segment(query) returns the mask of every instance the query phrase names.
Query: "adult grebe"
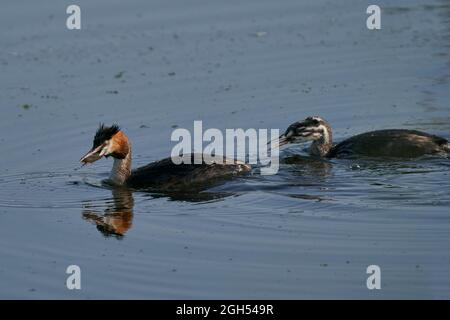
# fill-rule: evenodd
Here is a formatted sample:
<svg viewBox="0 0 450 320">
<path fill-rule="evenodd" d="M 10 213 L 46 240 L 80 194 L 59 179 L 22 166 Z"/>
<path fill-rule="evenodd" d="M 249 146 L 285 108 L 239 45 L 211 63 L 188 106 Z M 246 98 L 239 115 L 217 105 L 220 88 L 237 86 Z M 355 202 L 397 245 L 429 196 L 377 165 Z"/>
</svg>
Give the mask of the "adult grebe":
<svg viewBox="0 0 450 320">
<path fill-rule="evenodd" d="M 217 163 L 207 163 L 203 160 L 201 164 L 193 164 L 194 154 L 191 154 L 191 164 L 173 164 L 171 157 L 158 161 L 149 164 L 132 171 L 131 168 L 132 159 L 131 154 L 131 145 L 128 138 L 120 129 L 118 125 L 113 125 L 108 127 L 101 124 L 95 135 L 92 149 L 84 156 L 80 160 L 83 164 L 92 163 L 104 157 L 113 157 L 114 161 L 110 176 L 105 182 L 111 185 L 120 186 L 125 186 L 133 188 L 141 188 L 172 191 L 177 190 L 182 190 L 188 187 L 191 189 L 202 189 L 225 179 L 250 172 L 252 167 L 236 160 L 229 159 L 224 157 L 223 164 Z"/>
<path fill-rule="evenodd" d="M 371 157 L 400 158 L 414 158 L 426 155 L 447 155 L 450 150 L 450 144 L 447 139 L 416 130 L 396 129 L 378 130 L 359 134 L 343 141 L 333 147 L 332 140 L 332 131 L 330 126 L 327 121 L 319 117 L 315 116 L 291 124 L 283 134 L 279 137 L 279 147 L 288 144 L 295 144 L 309 141 L 313 141 L 309 149 L 309 153 L 314 156 L 333 158 L 352 158 L 360 156 Z"/>
</svg>

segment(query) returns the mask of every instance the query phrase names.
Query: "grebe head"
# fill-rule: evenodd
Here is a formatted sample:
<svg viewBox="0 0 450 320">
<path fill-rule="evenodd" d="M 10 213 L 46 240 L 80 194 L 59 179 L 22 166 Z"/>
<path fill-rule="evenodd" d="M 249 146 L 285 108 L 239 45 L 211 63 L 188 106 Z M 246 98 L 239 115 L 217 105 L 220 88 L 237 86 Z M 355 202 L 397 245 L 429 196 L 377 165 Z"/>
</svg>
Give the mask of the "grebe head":
<svg viewBox="0 0 450 320">
<path fill-rule="evenodd" d="M 120 130 L 119 126 L 115 124 L 109 127 L 105 126 L 105 125 L 101 123 L 94 137 L 93 145 L 90 151 L 79 160 L 84 164 L 92 163 L 102 158 L 111 156 L 116 159 L 123 159 L 127 156 L 130 151 L 129 141 L 126 135 Z"/>
<path fill-rule="evenodd" d="M 279 137 L 279 145 L 280 147 L 287 144 L 296 144 L 305 142 L 309 141 L 313 141 L 322 143 L 331 144 L 332 140 L 332 133 L 331 128 L 327 121 L 320 117 L 316 116 L 312 116 L 300 121 L 294 123 L 290 125 L 287 129 L 284 134 Z"/>
</svg>

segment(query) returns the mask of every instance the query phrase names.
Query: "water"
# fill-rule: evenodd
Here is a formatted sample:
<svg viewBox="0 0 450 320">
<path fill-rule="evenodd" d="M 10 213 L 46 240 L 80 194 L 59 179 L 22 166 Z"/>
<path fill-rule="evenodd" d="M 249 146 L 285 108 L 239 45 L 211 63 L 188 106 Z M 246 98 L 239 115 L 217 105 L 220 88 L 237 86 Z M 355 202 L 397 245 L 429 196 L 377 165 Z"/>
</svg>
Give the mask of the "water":
<svg viewBox="0 0 450 320">
<path fill-rule="evenodd" d="M 169 156 L 173 144 L 169 139 L 174 126 L 192 129 L 194 120 L 203 120 L 204 127 L 227 128 L 284 128 L 295 120 L 318 114 L 332 123 L 336 140 L 369 130 L 395 127 L 424 130 L 450 138 L 449 77 L 450 2 L 446 1 L 382 1 L 382 30 L 374 32 L 365 29 L 366 9 L 370 2 L 347 0 L 344 5 L 328 1 L 189 1 L 77 1 L 82 11 L 82 31 L 65 30 L 65 10 L 69 2 L 43 1 L 19 5 L 16 1 L 4 1 L 0 15 L 0 143 L 2 154 L 0 173 L 0 298 L 320 298 L 450 298 L 449 161 L 440 158 L 399 161 L 340 160 L 318 161 L 295 155 L 298 148 L 286 152 L 287 159 L 276 176 L 251 176 L 226 183 L 198 195 L 158 194 L 110 189 L 100 186 L 112 163 L 107 159 L 81 169 L 78 160 L 90 147 L 98 122 L 118 122 L 133 141 L 134 167 Z M 67 265 L 78 264 L 82 271 L 82 290 L 66 290 Z M 380 265 L 382 273 L 382 290 L 366 289 L 367 265 Z"/>
</svg>

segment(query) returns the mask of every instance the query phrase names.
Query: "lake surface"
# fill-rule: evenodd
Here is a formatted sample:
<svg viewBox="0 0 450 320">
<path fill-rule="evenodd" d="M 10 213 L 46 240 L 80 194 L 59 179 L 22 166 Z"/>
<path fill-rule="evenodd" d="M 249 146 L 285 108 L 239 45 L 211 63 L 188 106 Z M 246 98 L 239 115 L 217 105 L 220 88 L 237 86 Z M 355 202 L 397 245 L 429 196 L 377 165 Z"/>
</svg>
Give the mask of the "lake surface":
<svg viewBox="0 0 450 320">
<path fill-rule="evenodd" d="M 98 122 L 119 123 L 133 142 L 134 167 L 169 156 L 174 143 L 169 140 L 175 126 L 192 130 L 194 120 L 201 120 L 206 128 L 285 128 L 291 123 L 310 115 L 320 115 L 331 123 L 336 141 L 367 130 L 390 128 L 418 129 L 450 138 L 450 1 L 377 1 L 382 9 L 382 30 L 370 31 L 366 27 L 368 1 L 244 1 L 85 1 L 75 1 L 82 9 L 82 29 L 69 31 L 65 27 L 67 1 L 4 1 L 0 13 L 0 145 L 2 152 L 0 172 L 0 298 L 126 299 L 303 298 L 450 298 L 450 161 L 440 158 L 404 161 L 335 160 L 324 162 L 296 156 L 300 148 L 285 151 L 287 159 L 276 176 L 253 175 L 225 183 L 192 198 L 104 188 L 99 182 L 108 175 L 112 162 L 109 158 L 82 169 L 78 160 L 90 147 Z M 78 264 L 82 274 L 82 290 L 66 289 L 66 267 Z M 366 289 L 366 267 L 375 264 L 381 267 L 381 290 Z"/>
</svg>

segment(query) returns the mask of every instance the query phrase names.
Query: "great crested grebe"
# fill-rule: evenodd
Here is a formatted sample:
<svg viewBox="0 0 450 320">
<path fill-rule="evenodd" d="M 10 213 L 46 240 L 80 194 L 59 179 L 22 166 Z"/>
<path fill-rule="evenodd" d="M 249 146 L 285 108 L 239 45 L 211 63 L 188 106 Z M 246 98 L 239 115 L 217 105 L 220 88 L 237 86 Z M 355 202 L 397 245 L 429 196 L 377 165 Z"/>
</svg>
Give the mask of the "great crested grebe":
<svg viewBox="0 0 450 320">
<path fill-rule="evenodd" d="M 332 131 L 328 122 L 318 116 L 314 116 L 291 124 L 287 129 L 279 138 L 279 146 L 302 143 L 308 141 L 313 141 L 309 149 L 309 153 L 314 156 L 320 157 L 337 158 L 352 158 L 360 156 L 367 157 L 404 158 L 414 158 L 426 155 L 447 155 L 450 150 L 450 144 L 447 139 L 416 130 L 397 129 L 377 130 L 356 135 L 341 142 L 333 146 L 332 139 Z"/>
<path fill-rule="evenodd" d="M 161 190 L 181 190 L 187 187 L 197 189 L 201 189 L 228 178 L 250 172 L 252 167 L 236 160 L 230 159 L 224 157 L 223 163 L 207 163 L 203 160 L 201 164 L 194 164 L 194 154 L 191 154 L 191 164 L 173 164 L 171 157 L 155 162 L 131 171 L 132 158 L 131 153 L 131 145 L 128 138 L 120 129 L 118 125 L 113 125 L 108 127 L 101 124 L 94 137 L 93 146 L 89 152 L 79 160 L 84 164 L 92 163 L 104 157 L 113 157 L 114 161 L 110 176 L 105 182 L 114 186 L 124 186 L 134 188 L 141 188 Z"/>
</svg>

